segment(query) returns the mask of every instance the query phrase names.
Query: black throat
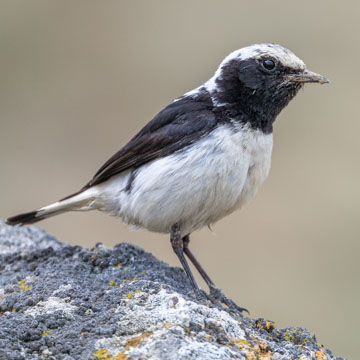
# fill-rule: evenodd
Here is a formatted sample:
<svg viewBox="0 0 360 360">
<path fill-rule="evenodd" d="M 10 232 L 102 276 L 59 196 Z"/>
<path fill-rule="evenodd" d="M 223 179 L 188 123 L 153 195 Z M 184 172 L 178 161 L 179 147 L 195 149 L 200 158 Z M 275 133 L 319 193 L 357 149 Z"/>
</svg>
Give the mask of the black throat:
<svg viewBox="0 0 360 360">
<path fill-rule="evenodd" d="M 256 130 L 260 130 L 267 135 L 273 131 L 273 123 L 276 118 L 276 114 L 265 111 L 261 106 L 257 106 L 257 103 L 251 104 L 248 102 L 235 102 L 233 103 L 226 103 L 222 105 L 213 107 L 213 111 L 216 115 L 218 122 L 222 123 L 231 122 L 236 122 L 241 124 L 245 124 L 249 125 L 252 129 Z"/>
<path fill-rule="evenodd" d="M 214 107 L 213 110 L 216 114 L 219 121 L 222 122 L 235 121 L 240 123 L 249 125 L 253 129 L 260 130 L 266 134 L 273 132 L 273 124 L 276 118 L 281 111 L 296 94 L 301 87 L 300 84 L 290 83 L 281 81 L 278 77 L 271 77 L 251 70 L 255 66 L 254 61 L 243 61 L 241 66 L 245 70 L 239 71 L 239 63 L 231 64 L 224 68 L 220 77 L 215 81 L 216 89 L 209 89 L 209 94 L 212 99 Z"/>
</svg>

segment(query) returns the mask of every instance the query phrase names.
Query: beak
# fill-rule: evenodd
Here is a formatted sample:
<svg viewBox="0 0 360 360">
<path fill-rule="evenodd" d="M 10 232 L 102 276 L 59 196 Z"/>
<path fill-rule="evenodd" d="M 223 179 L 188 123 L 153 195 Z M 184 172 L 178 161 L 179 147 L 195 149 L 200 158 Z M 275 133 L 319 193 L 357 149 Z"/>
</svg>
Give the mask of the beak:
<svg viewBox="0 0 360 360">
<path fill-rule="evenodd" d="M 293 82 L 306 83 L 317 83 L 321 84 L 330 83 L 330 81 L 325 77 L 312 71 L 306 70 L 302 73 L 296 74 L 292 74 L 289 76 L 289 80 Z"/>
</svg>

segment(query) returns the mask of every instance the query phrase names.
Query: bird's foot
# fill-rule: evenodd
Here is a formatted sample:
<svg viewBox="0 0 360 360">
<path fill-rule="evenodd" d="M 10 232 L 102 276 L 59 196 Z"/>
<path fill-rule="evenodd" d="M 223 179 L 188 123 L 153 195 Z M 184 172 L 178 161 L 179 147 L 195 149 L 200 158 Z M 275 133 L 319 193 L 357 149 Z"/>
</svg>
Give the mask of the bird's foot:
<svg viewBox="0 0 360 360">
<path fill-rule="evenodd" d="M 242 312 L 246 311 L 249 315 L 249 311 L 245 308 L 238 306 L 235 302 L 225 295 L 221 289 L 217 288 L 214 286 L 210 286 L 210 292 L 207 297 L 213 303 L 219 303 L 223 304 L 228 308 L 224 308 L 227 312 L 232 313 L 238 314 L 242 315 Z"/>
<path fill-rule="evenodd" d="M 204 305 L 209 301 L 209 297 L 207 293 L 203 290 L 199 288 L 194 291 L 195 296 L 198 302 L 202 303 Z"/>
</svg>

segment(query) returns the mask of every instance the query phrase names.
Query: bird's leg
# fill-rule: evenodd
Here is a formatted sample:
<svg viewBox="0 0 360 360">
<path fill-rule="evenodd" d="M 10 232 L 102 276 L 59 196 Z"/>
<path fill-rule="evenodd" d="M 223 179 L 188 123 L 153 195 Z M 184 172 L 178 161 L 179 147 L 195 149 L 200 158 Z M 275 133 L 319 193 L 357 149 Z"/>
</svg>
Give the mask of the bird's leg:
<svg viewBox="0 0 360 360">
<path fill-rule="evenodd" d="M 171 228 L 170 239 L 170 240 L 173 250 L 179 259 L 189 279 L 197 297 L 199 297 L 201 293 L 199 288 L 196 282 L 184 255 L 183 244 L 183 239 L 178 225 L 176 224 Z"/>
<path fill-rule="evenodd" d="M 218 301 L 224 304 L 228 307 L 230 311 L 236 311 L 240 312 L 245 311 L 249 313 L 248 310 L 239 306 L 224 294 L 221 289 L 217 288 L 214 283 L 203 268 L 191 251 L 189 247 L 190 238 L 188 234 L 182 239 L 183 243 L 183 248 L 184 252 L 193 264 L 209 287 L 210 291 L 210 300 Z"/>
<path fill-rule="evenodd" d="M 215 286 L 214 282 L 211 279 L 201 265 L 197 260 L 191 251 L 189 247 L 190 240 L 190 236 L 186 235 L 182 240 L 183 240 L 183 248 L 184 252 L 193 264 L 200 274 L 210 289 Z"/>
</svg>

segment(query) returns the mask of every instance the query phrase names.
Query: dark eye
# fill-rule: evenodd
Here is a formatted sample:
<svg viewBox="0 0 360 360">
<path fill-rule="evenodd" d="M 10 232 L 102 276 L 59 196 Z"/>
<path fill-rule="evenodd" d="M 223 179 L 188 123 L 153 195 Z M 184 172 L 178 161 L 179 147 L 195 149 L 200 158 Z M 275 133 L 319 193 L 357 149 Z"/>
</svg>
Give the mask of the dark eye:
<svg viewBox="0 0 360 360">
<path fill-rule="evenodd" d="M 265 69 L 270 71 L 274 69 L 276 65 L 274 61 L 270 59 L 265 59 L 262 64 Z"/>
</svg>

